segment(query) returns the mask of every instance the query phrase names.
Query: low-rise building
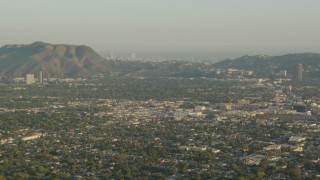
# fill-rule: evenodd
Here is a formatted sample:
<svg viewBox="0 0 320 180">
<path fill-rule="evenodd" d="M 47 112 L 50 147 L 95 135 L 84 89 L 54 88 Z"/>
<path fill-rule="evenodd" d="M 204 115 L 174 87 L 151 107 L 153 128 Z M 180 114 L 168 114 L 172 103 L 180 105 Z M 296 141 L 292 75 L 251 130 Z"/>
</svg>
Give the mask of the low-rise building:
<svg viewBox="0 0 320 180">
<path fill-rule="evenodd" d="M 267 157 L 263 155 L 254 154 L 250 154 L 252 155 L 247 156 L 243 158 L 242 157 L 242 162 L 247 165 L 259 165 L 262 160 L 263 159 Z"/>
<path fill-rule="evenodd" d="M 23 137 L 20 139 L 23 141 L 28 141 L 37 139 L 43 136 L 43 134 L 39 132 L 40 133 L 36 133 L 32 135 Z"/>
</svg>

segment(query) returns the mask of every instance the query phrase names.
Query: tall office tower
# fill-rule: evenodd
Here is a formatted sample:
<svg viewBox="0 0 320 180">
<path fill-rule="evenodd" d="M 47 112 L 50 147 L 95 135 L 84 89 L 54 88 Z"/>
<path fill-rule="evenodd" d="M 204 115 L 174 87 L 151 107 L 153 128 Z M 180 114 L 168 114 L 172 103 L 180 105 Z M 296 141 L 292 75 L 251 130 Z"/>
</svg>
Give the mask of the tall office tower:
<svg viewBox="0 0 320 180">
<path fill-rule="evenodd" d="M 43 84 L 43 71 L 39 71 L 38 76 L 38 82 L 39 84 Z"/>
<path fill-rule="evenodd" d="M 34 84 L 35 83 L 34 74 L 27 74 L 26 77 L 26 84 L 30 85 L 28 84 Z"/>
<path fill-rule="evenodd" d="M 301 63 L 299 63 L 298 66 L 298 80 L 301 81 L 303 77 L 303 67 Z"/>
</svg>

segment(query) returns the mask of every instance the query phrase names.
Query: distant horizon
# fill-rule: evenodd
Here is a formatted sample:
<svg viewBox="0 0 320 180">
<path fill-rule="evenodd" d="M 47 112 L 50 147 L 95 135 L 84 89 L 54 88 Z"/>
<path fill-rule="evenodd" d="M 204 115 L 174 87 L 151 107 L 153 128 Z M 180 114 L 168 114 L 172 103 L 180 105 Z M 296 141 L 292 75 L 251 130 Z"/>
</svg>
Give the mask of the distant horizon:
<svg viewBox="0 0 320 180">
<path fill-rule="evenodd" d="M 164 48 L 160 46 L 152 46 L 146 47 L 135 45 L 127 45 L 123 46 L 119 45 L 112 46 L 108 45 L 95 45 L 81 44 L 58 42 L 59 43 L 53 42 L 47 42 L 42 40 L 38 40 L 33 42 L 17 43 L 12 43 L 0 44 L 0 48 L 6 45 L 11 45 L 22 44 L 26 45 L 31 44 L 37 42 L 42 42 L 52 44 L 82 45 L 89 46 L 99 54 L 103 56 L 106 56 L 112 53 L 116 56 L 124 56 L 128 55 L 132 53 L 136 53 L 136 56 L 148 57 L 155 56 L 171 58 L 215 58 L 220 61 L 221 60 L 232 58 L 237 58 L 248 55 L 249 56 L 261 55 L 262 54 L 270 56 L 279 56 L 287 54 L 304 53 L 320 53 L 316 51 L 316 48 L 310 48 L 310 50 L 302 50 L 297 48 L 292 50 L 283 48 L 281 51 L 280 47 L 277 51 L 275 50 L 266 48 L 264 51 L 247 51 L 242 49 L 225 50 L 221 49 L 217 50 L 217 48 L 211 51 L 208 49 L 200 49 L 194 48 L 190 46 L 184 48 L 175 46 L 174 48 L 166 47 Z"/>
<path fill-rule="evenodd" d="M 286 0 L 282 1 L 274 0 L 263 1 L 249 0 L 243 1 L 233 0 L 229 1 L 209 0 L 196 1 L 166 0 L 158 1 L 140 0 L 123 2 L 110 0 L 106 1 L 92 0 L 93 1 L 60 0 L 52 1 L 34 0 L 26 1 L 3 1 L 1 5 L 2 9 L 0 13 L 1 31 L 1 44 L 31 43 L 40 40 L 45 42 L 66 44 L 87 45 L 100 52 L 139 52 L 143 53 L 158 52 L 163 53 L 204 54 L 221 57 L 228 56 L 236 57 L 246 55 L 264 54 L 273 55 L 278 55 L 290 53 L 313 52 L 319 53 L 320 41 L 320 24 L 316 23 L 320 18 L 320 1 L 314 0 L 305 1 L 295 0 Z"/>
</svg>

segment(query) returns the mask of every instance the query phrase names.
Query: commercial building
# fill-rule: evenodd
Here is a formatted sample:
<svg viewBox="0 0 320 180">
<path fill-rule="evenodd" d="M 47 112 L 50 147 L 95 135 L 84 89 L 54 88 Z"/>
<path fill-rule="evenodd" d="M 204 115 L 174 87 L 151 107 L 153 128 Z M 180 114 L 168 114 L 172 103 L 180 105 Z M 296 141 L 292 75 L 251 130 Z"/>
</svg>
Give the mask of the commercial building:
<svg viewBox="0 0 320 180">
<path fill-rule="evenodd" d="M 22 141 L 26 141 L 35 140 L 43 136 L 43 134 L 41 133 L 35 133 L 35 134 L 28 136 L 22 137 L 21 139 Z"/>
<path fill-rule="evenodd" d="M 246 105 L 250 104 L 250 101 L 246 99 L 240 99 L 242 100 L 238 100 L 238 105 Z"/>
<path fill-rule="evenodd" d="M 27 74 L 26 77 L 26 84 L 30 85 L 28 84 L 34 84 L 35 82 L 34 74 Z"/>
<path fill-rule="evenodd" d="M 38 74 L 38 82 L 39 84 L 43 84 L 43 71 L 39 71 Z"/>
<path fill-rule="evenodd" d="M 303 67 L 301 63 L 299 63 L 298 66 L 298 79 L 300 82 L 303 78 Z"/>
<path fill-rule="evenodd" d="M 307 110 L 306 105 L 302 104 L 294 104 L 292 107 L 293 110 L 296 110 L 296 112 L 306 112 Z"/>
</svg>

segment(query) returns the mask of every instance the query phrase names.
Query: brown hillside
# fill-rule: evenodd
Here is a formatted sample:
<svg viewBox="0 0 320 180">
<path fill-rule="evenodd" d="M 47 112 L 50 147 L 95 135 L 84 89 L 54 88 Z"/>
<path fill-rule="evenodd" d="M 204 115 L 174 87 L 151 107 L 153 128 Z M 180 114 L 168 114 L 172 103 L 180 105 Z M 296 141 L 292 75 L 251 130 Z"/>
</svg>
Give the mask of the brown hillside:
<svg viewBox="0 0 320 180">
<path fill-rule="evenodd" d="M 19 76 L 23 76 L 29 73 L 36 73 L 41 70 L 49 77 L 86 77 L 90 75 L 96 73 L 105 71 L 104 62 L 103 64 L 104 59 L 88 46 L 80 46 L 60 44 L 56 45 L 40 42 L 36 42 L 28 45 L 6 45 L 0 48 L 0 74 L 5 75 Z"/>
</svg>

